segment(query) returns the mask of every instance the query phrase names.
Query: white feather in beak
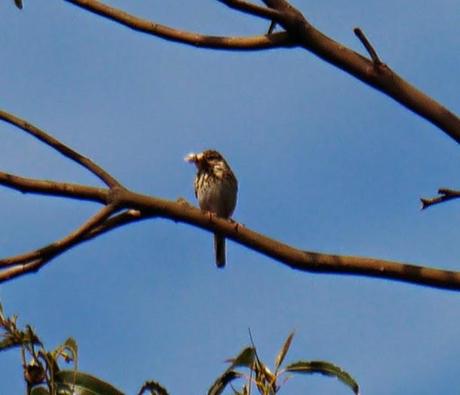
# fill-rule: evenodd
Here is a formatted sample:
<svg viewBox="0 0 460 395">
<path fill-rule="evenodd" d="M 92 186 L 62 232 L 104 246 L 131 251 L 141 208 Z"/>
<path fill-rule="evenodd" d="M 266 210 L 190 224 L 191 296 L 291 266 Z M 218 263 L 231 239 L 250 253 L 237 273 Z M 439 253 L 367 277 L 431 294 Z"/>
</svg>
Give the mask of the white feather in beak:
<svg viewBox="0 0 460 395">
<path fill-rule="evenodd" d="M 197 158 L 197 156 L 194 152 L 188 154 L 184 157 L 184 161 L 189 162 L 196 162 Z"/>
<path fill-rule="evenodd" d="M 195 163 L 196 163 L 202 160 L 203 158 L 203 153 L 197 153 L 199 154 L 193 153 L 189 153 L 189 154 L 185 156 L 184 160 L 188 162 Z"/>
</svg>

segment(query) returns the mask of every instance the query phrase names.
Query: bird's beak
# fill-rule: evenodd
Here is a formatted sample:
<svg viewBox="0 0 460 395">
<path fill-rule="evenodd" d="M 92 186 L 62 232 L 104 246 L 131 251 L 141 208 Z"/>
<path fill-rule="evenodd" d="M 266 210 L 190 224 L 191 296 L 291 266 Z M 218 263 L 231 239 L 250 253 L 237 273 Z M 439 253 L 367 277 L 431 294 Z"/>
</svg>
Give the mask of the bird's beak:
<svg viewBox="0 0 460 395">
<path fill-rule="evenodd" d="M 203 159 L 203 157 L 202 153 L 197 153 L 199 154 L 193 153 L 189 153 L 189 154 L 185 156 L 184 160 L 188 162 L 197 164 L 199 162 Z"/>
</svg>

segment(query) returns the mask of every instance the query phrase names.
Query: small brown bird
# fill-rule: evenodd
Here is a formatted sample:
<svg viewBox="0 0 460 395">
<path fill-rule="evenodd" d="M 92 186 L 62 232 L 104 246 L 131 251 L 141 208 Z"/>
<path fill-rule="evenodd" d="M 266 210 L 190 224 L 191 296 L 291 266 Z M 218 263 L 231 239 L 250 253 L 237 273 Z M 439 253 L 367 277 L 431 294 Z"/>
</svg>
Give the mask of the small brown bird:
<svg viewBox="0 0 460 395">
<path fill-rule="evenodd" d="M 200 153 L 192 153 L 186 156 L 184 160 L 196 164 L 197 172 L 194 182 L 194 189 L 200 208 L 223 218 L 230 218 L 236 206 L 238 185 L 237 180 L 228 164 L 220 153 L 214 150 L 207 150 Z M 214 244 L 217 267 L 223 268 L 226 262 L 225 245 L 225 238 L 215 233 L 214 236 Z"/>
</svg>

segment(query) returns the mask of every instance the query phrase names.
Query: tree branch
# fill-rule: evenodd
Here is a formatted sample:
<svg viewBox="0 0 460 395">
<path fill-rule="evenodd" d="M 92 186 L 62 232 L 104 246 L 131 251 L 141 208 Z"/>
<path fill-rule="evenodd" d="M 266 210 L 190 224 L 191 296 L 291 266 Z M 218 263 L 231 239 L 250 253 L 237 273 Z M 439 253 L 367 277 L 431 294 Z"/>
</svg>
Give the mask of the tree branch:
<svg viewBox="0 0 460 395">
<path fill-rule="evenodd" d="M 284 0 L 263 0 L 268 8 L 260 7 L 242 0 L 218 0 L 228 6 L 245 13 L 274 20 L 286 31 L 260 36 L 242 38 L 238 37 L 223 37 L 207 36 L 178 30 L 139 18 L 95 0 L 64 0 L 70 3 L 136 30 L 173 41 L 204 48 L 234 50 L 256 50 L 280 47 L 295 47 L 300 46 L 372 87 L 389 96 L 402 105 L 438 127 L 460 144 L 460 118 L 436 101 L 407 82 L 385 64 L 381 63 L 376 68 L 376 53 L 372 46 L 366 47 L 372 58 L 371 61 L 350 49 L 326 36 L 309 23 L 301 12 Z"/>
<path fill-rule="evenodd" d="M 66 157 L 82 166 L 88 170 L 110 187 L 121 186 L 118 181 L 99 166 L 89 159 L 83 156 L 38 128 L 32 125 L 24 120 L 4 111 L 0 110 L 0 119 L 17 127 L 36 138 L 47 145 L 53 148 Z"/>
<path fill-rule="evenodd" d="M 50 257 L 54 257 L 56 253 L 65 251 L 72 247 L 75 243 L 96 227 L 104 223 L 107 218 L 111 216 L 116 209 L 114 205 L 109 204 L 103 208 L 97 213 L 82 225 L 62 239 L 54 242 L 44 247 L 9 258 L 0 259 L 0 266 L 4 267 L 27 263 L 35 261 L 39 259 L 46 259 Z"/>
<path fill-rule="evenodd" d="M 139 194 L 122 189 L 116 199 L 117 206 L 130 207 L 140 211 L 126 212 L 103 223 L 86 234 L 82 235 L 71 244 L 64 245 L 45 261 L 34 261 L 29 264 L 7 269 L 6 274 L 0 273 L 0 281 L 4 281 L 24 274 L 36 271 L 53 258 L 81 242 L 89 240 L 111 230 L 129 223 L 152 217 L 164 218 L 193 225 L 211 232 L 218 232 L 230 239 L 249 248 L 262 253 L 294 269 L 307 272 L 358 275 L 395 280 L 446 289 L 460 290 L 460 272 L 448 271 L 379 259 L 349 256 L 343 256 L 300 250 L 260 234 L 245 227 L 239 226 L 227 220 L 209 216 L 198 209 L 185 204 Z M 55 194 L 51 187 L 50 193 Z"/>
<path fill-rule="evenodd" d="M 378 67 L 374 67 L 374 63 L 326 36 L 311 25 L 300 12 L 284 0 L 262 0 L 266 5 L 281 12 L 285 15 L 277 21 L 291 35 L 292 39 L 327 62 L 332 64 L 385 94 L 438 127 L 460 144 L 460 118 L 437 102 L 404 80 L 387 66 L 383 64 Z"/>
<path fill-rule="evenodd" d="M 137 17 L 115 8 L 104 4 L 96 0 L 64 0 L 86 10 L 121 24 L 139 32 L 150 34 L 170 41 L 182 43 L 202 48 L 236 50 L 257 50 L 280 47 L 288 47 L 296 45 L 292 41 L 287 33 L 283 32 L 270 35 L 265 35 L 249 37 L 233 37 L 209 36 L 180 30 L 176 29 Z M 261 10 L 258 16 L 262 16 L 263 12 Z M 275 10 L 273 15 L 277 15 Z"/>
<path fill-rule="evenodd" d="M 109 191 L 106 189 L 76 184 L 45 180 L 40 180 L 16 176 L 8 173 L 0 172 L 0 184 L 23 193 L 33 193 L 51 196 L 57 196 L 81 200 L 85 200 L 103 203 L 107 203 L 109 199 Z"/>
<path fill-rule="evenodd" d="M 119 227 L 149 218 L 158 217 L 189 224 L 211 232 L 217 232 L 238 243 L 268 256 L 294 269 L 309 272 L 357 275 L 403 281 L 404 282 L 460 291 L 460 273 L 372 258 L 334 255 L 301 250 L 272 239 L 228 220 L 209 215 L 181 200 L 175 202 L 133 192 L 117 184 L 106 189 L 60 182 L 29 179 L 0 172 L 0 184 L 20 191 L 76 199 L 83 199 L 105 204 L 103 208 L 80 227 L 60 240 L 33 251 L 0 260 L 0 283 L 28 273 L 36 272 L 54 258 L 75 246 Z M 37 129 L 33 126 L 29 125 L 28 129 Z M 117 210 L 123 213 L 114 215 Z M 3 119 L 12 119 L 3 115 Z M 444 193 L 451 190 L 440 190 Z"/>
<path fill-rule="evenodd" d="M 460 198 L 460 191 L 444 188 L 442 188 L 438 190 L 438 192 L 439 196 L 432 198 L 421 198 L 422 207 L 421 208 L 422 210 L 434 205 L 446 202 L 455 199 Z"/>
<path fill-rule="evenodd" d="M 99 225 L 93 222 L 92 228 L 80 233 L 79 237 L 72 238 L 71 242 L 64 245 L 61 243 L 60 248 L 55 249 L 54 254 L 47 254 L 46 256 L 38 257 L 34 260 L 27 261 L 5 269 L 0 269 L 0 283 L 11 280 L 22 275 L 30 273 L 34 273 L 57 256 L 78 245 L 110 231 L 116 228 L 135 222 L 152 217 L 153 216 L 142 216 L 140 212 L 136 210 L 129 210 L 109 218 Z M 7 266 L 5 261 L 8 259 L 12 260 L 15 259 L 20 260 L 21 255 L 8 258 L 0 261 Z M 28 253 L 32 259 L 34 253 L 47 248 L 45 247 Z M 53 246 L 53 243 L 48 246 Z M 27 254 L 21 254 L 24 256 Z"/>
<path fill-rule="evenodd" d="M 43 266 L 57 256 L 63 253 L 77 244 L 90 232 L 104 222 L 110 215 L 116 211 L 116 205 L 109 204 L 103 208 L 81 226 L 62 239 L 39 249 L 12 257 L 0 260 L 0 266 L 7 267 L 6 269 L 0 270 L 0 283 L 14 278 L 24 274 L 38 271 Z"/>
</svg>

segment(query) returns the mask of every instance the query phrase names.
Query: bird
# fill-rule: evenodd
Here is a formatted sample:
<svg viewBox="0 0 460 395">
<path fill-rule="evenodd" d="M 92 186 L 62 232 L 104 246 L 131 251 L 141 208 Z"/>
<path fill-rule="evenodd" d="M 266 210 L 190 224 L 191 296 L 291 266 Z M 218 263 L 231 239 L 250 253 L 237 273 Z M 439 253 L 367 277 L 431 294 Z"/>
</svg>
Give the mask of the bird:
<svg viewBox="0 0 460 395">
<path fill-rule="evenodd" d="M 208 212 L 222 218 L 229 219 L 233 213 L 236 206 L 238 187 L 238 182 L 232 170 L 227 162 L 217 150 L 209 149 L 199 153 L 190 153 L 184 159 L 188 162 L 195 164 L 197 171 L 194 181 L 194 192 L 201 210 Z M 225 238 L 215 232 L 214 237 L 215 260 L 218 268 L 222 268 L 226 265 Z"/>
</svg>

